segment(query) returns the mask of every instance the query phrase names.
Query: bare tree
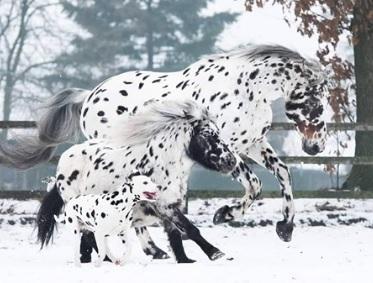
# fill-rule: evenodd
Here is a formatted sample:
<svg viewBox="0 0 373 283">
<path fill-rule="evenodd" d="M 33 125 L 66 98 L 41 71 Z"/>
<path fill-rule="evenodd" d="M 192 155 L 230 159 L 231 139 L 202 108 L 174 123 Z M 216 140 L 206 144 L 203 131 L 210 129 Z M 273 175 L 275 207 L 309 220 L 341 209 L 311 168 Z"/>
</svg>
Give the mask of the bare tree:
<svg viewBox="0 0 373 283">
<path fill-rule="evenodd" d="M 54 24 L 51 20 L 51 9 L 55 9 L 60 3 L 50 0 L 0 0 L 1 11 L 0 12 L 0 93 L 3 93 L 3 120 L 9 120 L 16 101 L 20 101 L 20 99 L 25 97 L 24 92 L 30 90 L 33 81 L 37 81 L 35 71 L 41 72 L 42 68 L 53 62 L 53 58 L 48 55 L 48 39 L 59 36 L 54 29 Z M 5 128 L 1 133 L 0 138 L 6 139 L 7 135 L 7 131 Z"/>
</svg>

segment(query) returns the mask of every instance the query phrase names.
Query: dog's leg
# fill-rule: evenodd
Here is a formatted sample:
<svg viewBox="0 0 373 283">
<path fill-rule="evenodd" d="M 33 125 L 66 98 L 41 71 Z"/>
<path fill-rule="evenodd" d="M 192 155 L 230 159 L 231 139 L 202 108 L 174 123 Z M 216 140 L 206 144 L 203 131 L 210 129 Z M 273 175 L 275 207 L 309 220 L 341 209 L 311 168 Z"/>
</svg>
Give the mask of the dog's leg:
<svg viewBox="0 0 373 283">
<path fill-rule="evenodd" d="M 102 266 L 101 265 L 106 255 L 106 242 L 104 233 L 101 232 L 101 231 L 97 231 L 94 233 L 97 245 L 98 251 L 98 258 L 95 264 L 96 267 Z"/>
</svg>

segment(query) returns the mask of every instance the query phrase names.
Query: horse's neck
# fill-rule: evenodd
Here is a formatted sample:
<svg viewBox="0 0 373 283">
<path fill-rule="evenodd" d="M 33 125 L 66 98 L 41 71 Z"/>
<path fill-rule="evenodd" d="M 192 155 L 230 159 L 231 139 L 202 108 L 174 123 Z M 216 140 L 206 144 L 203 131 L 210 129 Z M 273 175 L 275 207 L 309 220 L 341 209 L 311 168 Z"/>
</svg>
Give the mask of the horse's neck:
<svg viewBox="0 0 373 283">
<path fill-rule="evenodd" d="M 182 129 L 177 131 L 177 136 L 175 139 L 175 132 L 171 131 L 168 135 L 156 136 L 151 140 L 147 147 L 153 147 L 153 162 L 149 165 L 155 168 L 156 171 L 160 171 L 156 175 L 163 183 L 166 177 L 167 180 L 172 179 L 179 180 L 186 171 L 188 174 L 194 162 L 187 156 L 186 151 L 189 145 L 191 137 L 191 129 L 185 133 Z M 162 148 L 160 148 L 160 144 L 162 144 Z M 165 136 L 167 138 L 165 141 Z M 157 159 L 155 157 L 158 155 Z"/>
<path fill-rule="evenodd" d="M 207 59 L 202 60 L 196 65 L 207 65 L 208 67 L 214 64 L 212 68 L 217 65 L 225 67 L 224 72 L 229 73 L 221 81 L 216 83 L 223 91 L 232 92 L 232 97 L 243 97 L 247 100 L 254 102 L 265 99 L 269 104 L 280 98 L 289 99 L 289 95 L 298 82 L 303 81 L 300 73 L 294 70 L 294 66 L 300 63 L 295 63 L 290 60 L 286 60 L 275 57 L 265 60 L 262 58 L 249 59 L 251 58 L 239 57 L 234 57 L 227 59 L 221 58 L 211 63 Z M 217 97 L 217 100 L 221 97 Z"/>
</svg>

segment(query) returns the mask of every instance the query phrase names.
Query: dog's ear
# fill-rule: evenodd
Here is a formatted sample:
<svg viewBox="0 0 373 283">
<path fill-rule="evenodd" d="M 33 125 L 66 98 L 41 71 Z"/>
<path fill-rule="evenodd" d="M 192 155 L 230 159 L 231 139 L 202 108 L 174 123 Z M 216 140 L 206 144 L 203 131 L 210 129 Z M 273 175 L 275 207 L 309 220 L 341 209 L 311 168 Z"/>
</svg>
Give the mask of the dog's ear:
<svg viewBox="0 0 373 283">
<path fill-rule="evenodd" d="M 138 170 L 135 170 L 127 177 L 131 182 L 133 177 L 141 175 L 141 174 Z"/>
</svg>

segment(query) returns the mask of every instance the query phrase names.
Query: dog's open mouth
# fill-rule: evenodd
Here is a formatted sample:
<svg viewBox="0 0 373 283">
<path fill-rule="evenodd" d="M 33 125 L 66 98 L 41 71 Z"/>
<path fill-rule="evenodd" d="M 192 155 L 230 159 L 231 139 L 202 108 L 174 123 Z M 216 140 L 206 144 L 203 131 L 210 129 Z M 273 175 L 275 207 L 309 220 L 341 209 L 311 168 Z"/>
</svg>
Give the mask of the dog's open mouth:
<svg viewBox="0 0 373 283">
<path fill-rule="evenodd" d="M 144 193 L 143 191 L 144 196 L 148 199 L 151 200 L 155 200 L 157 196 L 157 193 L 155 192 L 149 192 L 145 191 Z"/>
</svg>

